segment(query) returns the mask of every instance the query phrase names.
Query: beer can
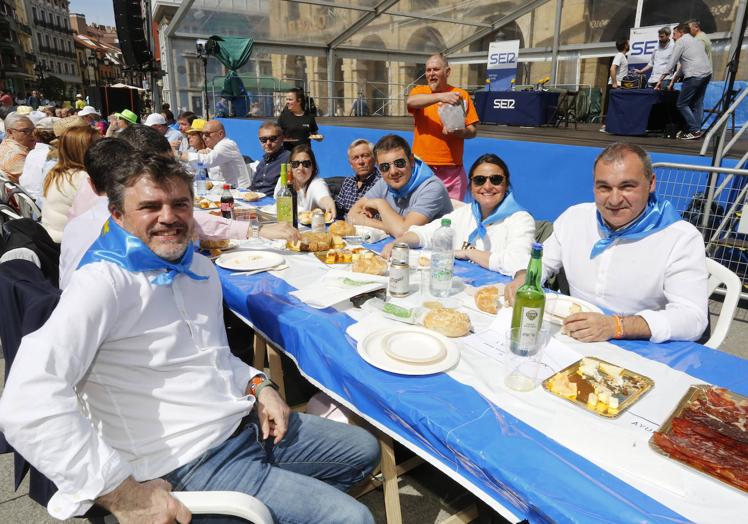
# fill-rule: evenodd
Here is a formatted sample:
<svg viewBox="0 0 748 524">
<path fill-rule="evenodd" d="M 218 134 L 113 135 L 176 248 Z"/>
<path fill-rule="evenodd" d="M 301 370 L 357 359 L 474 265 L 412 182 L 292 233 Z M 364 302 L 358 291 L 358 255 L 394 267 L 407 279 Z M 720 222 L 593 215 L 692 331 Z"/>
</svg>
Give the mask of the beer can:
<svg viewBox="0 0 748 524">
<path fill-rule="evenodd" d="M 312 213 L 311 226 L 312 231 L 317 232 L 325 232 L 325 215 L 323 211 L 317 209 Z"/>
<path fill-rule="evenodd" d="M 399 242 L 394 244 L 391 253 L 391 260 L 394 262 L 399 262 L 404 264 L 409 265 L 409 245 L 403 242 Z"/>
<path fill-rule="evenodd" d="M 390 265 L 389 274 L 389 285 L 388 287 L 390 295 L 396 297 L 403 297 L 409 295 L 410 285 L 409 264 L 393 260 Z"/>
</svg>

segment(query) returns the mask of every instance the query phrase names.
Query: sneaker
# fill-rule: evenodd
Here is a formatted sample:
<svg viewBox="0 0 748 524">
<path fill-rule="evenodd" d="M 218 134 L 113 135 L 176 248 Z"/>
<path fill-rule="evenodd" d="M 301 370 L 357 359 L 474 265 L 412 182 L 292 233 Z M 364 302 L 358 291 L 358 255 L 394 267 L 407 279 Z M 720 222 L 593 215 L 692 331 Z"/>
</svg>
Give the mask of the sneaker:
<svg viewBox="0 0 748 524">
<path fill-rule="evenodd" d="M 606 128 L 605 126 L 604 126 L 599 129 L 600 132 L 607 133 Z"/>
<path fill-rule="evenodd" d="M 696 140 L 701 138 L 702 134 L 699 130 L 694 132 L 689 132 L 680 136 L 681 139 L 688 140 Z"/>
<path fill-rule="evenodd" d="M 681 130 L 677 131 L 676 135 L 674 136 L 677 138 L 681 138 L 682 134 L 683 136 L 683 131 L 679 131 Z"/>
</svg>

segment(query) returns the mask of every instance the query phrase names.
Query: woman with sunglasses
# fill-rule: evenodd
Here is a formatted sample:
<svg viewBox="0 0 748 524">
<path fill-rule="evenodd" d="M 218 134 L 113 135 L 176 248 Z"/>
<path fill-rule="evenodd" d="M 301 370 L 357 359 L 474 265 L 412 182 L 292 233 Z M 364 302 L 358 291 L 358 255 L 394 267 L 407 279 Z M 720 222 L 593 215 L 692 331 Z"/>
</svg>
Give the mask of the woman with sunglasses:
<svg viewBox="0 0 748 524">
<path fill-rule="evenodd" d="M 322 140 L 323 136 L 318 134 L 319 130 L 313 115 L 306 110 L 303 103 L 303 91 L 298 88 L 292 88 L 287 92 L 286 99 L 286 106 L 279 117 L 278 122 L 283 131 L 284 141 L 284 147 L 290 152 L 296 145 L 309 144 L 311 139 L 318 141 Z"/>
<path fill-rule="evenodd" d="M 518 271 L 525 268 L 530 257 L 531 247 L 535 234 L 535 227 L 533 217 L 516 202 L 511 191 L 508 167 L 500 157 L 489 153 L 481 156 L 474 162 L 469 171 L 470 203 L 424 226 L 412 226 L 407 233 L 396 239 L 396 242 L 405 242 L 412 247 L 430 248 L 432 235 L 440 226 L 441 218 L 449 218 L 455 233 L 454 240 L 455 258 L 470 260 L 488 269 L 512 276 Z M 389 257 L 393 243 L 386 245 L 383 254 Z"/>
<path fill-rule="evenodd" d="M 310 211 L 316 208 L 324 210 L 326 214 L 334 218 L 336 214 L 335 203 L 331 196 L 326 182 L 318 174 L 318 168 L 315 156 L 309 144 L 304 144 L 294 147 L 290 154 L 289 161 L 293 177 L 293 184 L 298 196 L 298 212 Z M 280 191 L 281 183 L 279 178 L 274 191 L 274 199 Z"/>
</svg>

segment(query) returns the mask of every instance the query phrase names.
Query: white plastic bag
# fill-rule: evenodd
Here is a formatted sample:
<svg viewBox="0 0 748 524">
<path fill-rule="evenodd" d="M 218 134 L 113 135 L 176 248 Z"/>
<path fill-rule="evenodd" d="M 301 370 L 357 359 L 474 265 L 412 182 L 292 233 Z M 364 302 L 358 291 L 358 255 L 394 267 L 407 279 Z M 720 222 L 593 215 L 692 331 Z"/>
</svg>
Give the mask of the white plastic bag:
<svg viewBox="0 0 748 524">
<path fill-rule="evenodd" d="M 461 103 L 456 105 L 440 103 L 437 109 L 444 128 L 450 131 L 465 129 L 465 119 L 466 113 L 465 102 L 463 99 Z"/>
</svg>

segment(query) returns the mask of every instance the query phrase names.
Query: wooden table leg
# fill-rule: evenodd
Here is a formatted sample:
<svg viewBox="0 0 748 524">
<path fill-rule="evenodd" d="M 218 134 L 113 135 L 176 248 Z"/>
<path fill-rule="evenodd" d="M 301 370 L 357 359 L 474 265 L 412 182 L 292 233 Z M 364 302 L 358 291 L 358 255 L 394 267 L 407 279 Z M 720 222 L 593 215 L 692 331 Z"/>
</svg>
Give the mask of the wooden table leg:
<svg viewBox="0 0 748 524">
<path fill-rule="evenodd" d="M 383 487 L 387 520 L 387 524 L 402 524 L 402 519 L 399 496 L 398 483 L 398 476 L 393 444 L 393 439 L 387 435 L 380 432 L 379 439 L 381 458 L 380 464 L 383 477 Z"/>
<path fill-rule="evenodd" d="M 266 339 L 256 332 L 255 331 L 254 337 L 254 341 L 253 348 L 254 352 L 253 359 L 253 367 L 260 371 L 264 371 L 266 362 L 267 351 L 266 347 L 267 347 Z"/>
<path fill-rule="evenodd" d="M 285 402 L 286 398 L 285 385 L 284 380 L 280 352 L 275 348 L 271 344 L 267 343 L 267 352 L 270 371 L 270 378 L 278 386 L 280 395 Z"/>
</svg>

